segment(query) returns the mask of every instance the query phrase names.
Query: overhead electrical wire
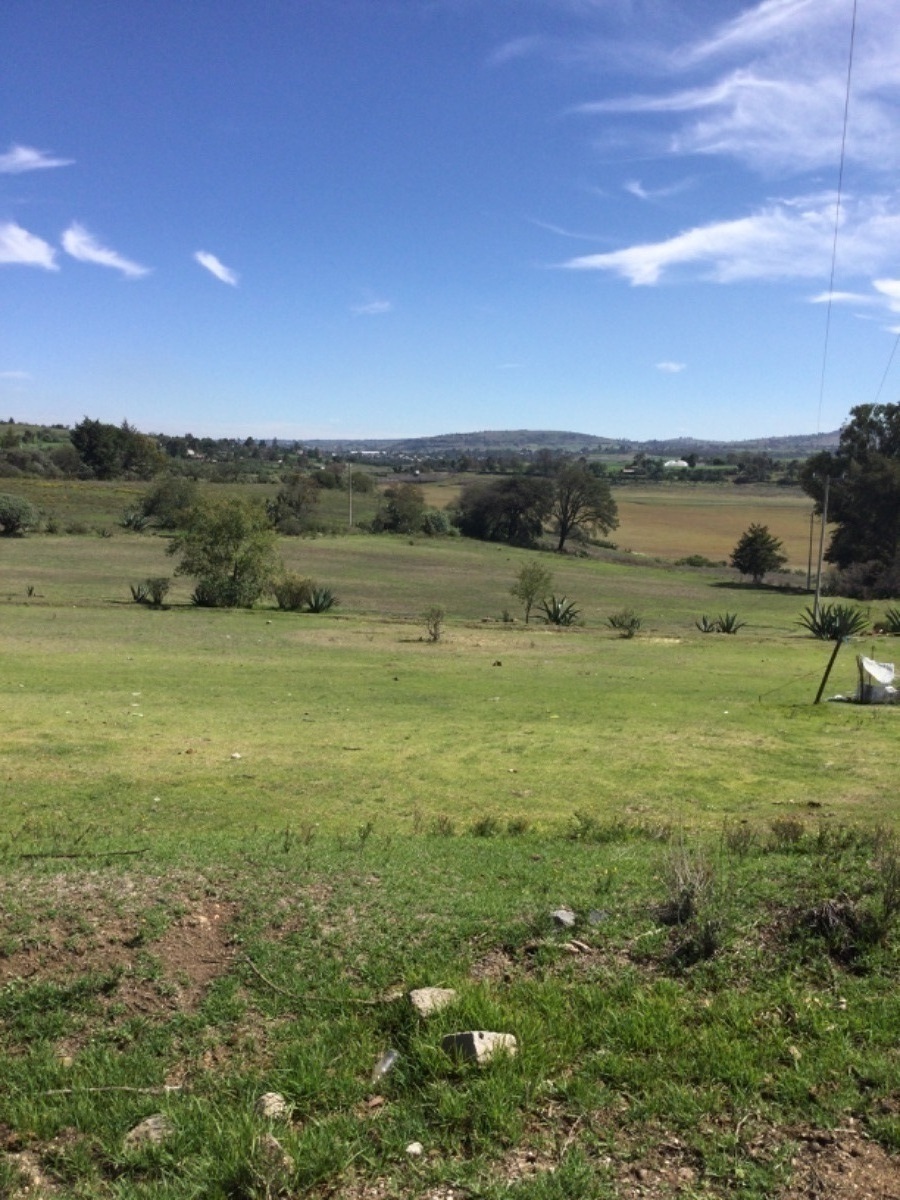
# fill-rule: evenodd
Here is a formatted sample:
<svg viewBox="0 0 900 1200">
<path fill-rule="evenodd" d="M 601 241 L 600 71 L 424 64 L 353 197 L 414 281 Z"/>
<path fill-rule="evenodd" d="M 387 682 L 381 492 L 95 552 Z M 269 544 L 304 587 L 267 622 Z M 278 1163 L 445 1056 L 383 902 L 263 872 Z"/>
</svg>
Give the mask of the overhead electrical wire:
<svg viewBox="0 0 900 1200">
<path fill-rule="evenodd" d="M 830 278 L 828 292 L 826 319 L 817 419 L 817 433 L 821 433 L 821 426 L 830 333 L 842 200 L 848 123 L 855 41 L 858 0 L 853 0 L 853 6 L 848 59 L 838 181 L 832 249 Z"/>
</svg>

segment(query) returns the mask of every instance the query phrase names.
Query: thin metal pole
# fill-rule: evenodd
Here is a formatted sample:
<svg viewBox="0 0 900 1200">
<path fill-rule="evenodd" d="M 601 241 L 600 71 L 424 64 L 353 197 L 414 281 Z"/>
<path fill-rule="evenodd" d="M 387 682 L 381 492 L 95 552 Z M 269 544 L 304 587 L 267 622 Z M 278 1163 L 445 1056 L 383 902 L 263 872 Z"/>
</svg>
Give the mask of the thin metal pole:
<svg viewBox="0 0 900 1200">
<path fill-rule="evenodd" d="M 813 542 L 813 534 L 815 514 L 814 505 L 810 514 L 809 542 L 808 553 L 808 566 L 806 588 L 807 592 L 811 590 L 812 566 Z"/>
<path fill-rule="evenodd" d="M 827 520 L 829 495 L 830 477 L 826 474 L 821 523 L 816 585 L 813 609 L 814 615 L 817 619 L 819 613 L 821 590 L 822 567 L 824 554 L 824 543 Z"/>
</svg>

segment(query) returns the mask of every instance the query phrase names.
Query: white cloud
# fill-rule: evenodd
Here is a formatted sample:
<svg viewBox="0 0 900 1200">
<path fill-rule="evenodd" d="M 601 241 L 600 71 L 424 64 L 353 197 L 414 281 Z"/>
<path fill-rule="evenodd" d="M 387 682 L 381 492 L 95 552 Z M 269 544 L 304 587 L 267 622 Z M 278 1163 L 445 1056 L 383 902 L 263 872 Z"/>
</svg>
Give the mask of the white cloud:
<svg viewBox="0 0 900 1200">
<path fill-rule="evenodd" d="M 873 286 L 879 294 L 885 298 L 892 312 L 900 312 L 900 280 L 894 279 L 877 279 L 873 281 Z"/>
<path fill-rule="evenodd" d="M 5 154 L 0 154 L 0 174 L 17 174 L 35 170 L 53 168 L 71 165 L 74 160 L 57 158 L 44 151 L 13 144 Z"/>
<path fill-rule="evenodd" d="M 205 251 L 196 251 L 193 258 L 203 267 L 222 282 L 237 287 L 239 277 L 236 272 L 227 267 L 214 255 Z"/>
<path fill-rule="evenodd" d="M 656 364 L 656 369 L 663 373 L 672 374 L 677 374 L 686 369 L 687 364 L 675 361 L 661 361 Z"/>
<path fill-rule="evenodd" d="M 14 381 L 18 382 L 31 380 L 32 376 L 29 372 L 22 370 L 5 370 L 0 372 L 0 380 Z"/>
<path fill-rule="evenodd" d="M 50 270 L 58 270 L 55 249 L 46 242 L 32 234 L 14 222 L 0 223 L 0 264 L 17 264 L 35 266 Z"/>
<path fill-rule="evenodd" d="M 623 186 L 623 190 L 641 200 L 646 201 L 651 201 L 679 194 L 691 186 L 689 182 L 685 181 L 664 187 L 656 188 L 647 188 L 638 180 L 629 180 Z"/>
<path fill-rule="evenodd" d="M 751 216 L 701 225 L 660 242 L 639 244 L 612 252 L 573 258 L 561 265 L 569 269 L 610 271 L 626 279 L 633 285 L 653 285 L 674 268 L 688 266 L 699 268 L 699 278 L 725 284 L 745 280 L 777 280 L 825 277 L 829 272 L 834 230 L 834 196 L 824 195 L 772 202 Z M 873 197 L 861 202 L 845 197 L 839 248 L 839 262 L 843 276 L 871 275 L 882 270 L 900 256 L 900 202 L 895 198 Z"/>
<path fill-rule="evenodd" d="M 101 245 L 84 227 L 74 222 L 62 235 L 63 247 L 68 254 L 77 260 L 111 268 L 118 270 L 127 278 L 140 278 L 150 273 L 150 269 L 142 266 L 127 259 L 116 252 Z"/>
<path fill-rule="evenodd" d="M 581 105 L 576 111 L 590 114 L 657 115 L 667 131 L 662 134 L 667 153 L 730 157 L 766 174 L 835 167 L 841 147 L 852 8 L 845 0 L 765 0 L 719 26 L 711 35 L 670 53 L 667 73 L 695 77 L 689 84 L 657 95 L 638 94 Z M 900 166 L 900 141 L 896 136 L 896 111 L 900 95 L 900 78 L 895 67 L 900 55 L 900 23 L 896 18 L 896 0 L 869 0 L 860 7 L 856 33 L 846 159 L 882 172 Z"/>
<path fill-rule="evenodd" d="M 357 315 L 380 315 L 388 313 L 393 310 L 393 303 L 388 300 L 380 299 L 357 305 L 351 306 L 351 311 Z"/>
<path fill-rule="evenodd" d="M 511 39 L 497 48 L 488 58 L 488 65 L 497 66 L 532 55 L 544 45 L 545 39 L 537 35 L 528 35 Z"/>
</svg>

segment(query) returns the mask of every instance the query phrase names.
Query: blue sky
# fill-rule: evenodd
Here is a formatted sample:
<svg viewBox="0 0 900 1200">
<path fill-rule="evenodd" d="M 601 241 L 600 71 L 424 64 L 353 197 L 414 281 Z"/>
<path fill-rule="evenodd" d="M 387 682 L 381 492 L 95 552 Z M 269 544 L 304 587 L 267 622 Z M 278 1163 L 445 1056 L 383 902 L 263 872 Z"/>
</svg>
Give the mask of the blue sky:
<svg viewBox="0 0 900 1200">
<path fill-rule="evenodd" d="M 900 26 L 894 0 L 858 0 L 835 277 L 829 288 L 854 0 L 236 0 L 5 0 L 0 9 L 0 417 L 74 424 L 84 415 L 170 433 L 308 438 L 417 436 L 478 429 L 558 428 L 614 437 L 751 437 L 835 429 L 855 404 L 899 399 L 900 357 L 887 370 L 900 328 Z"/>
</svg>

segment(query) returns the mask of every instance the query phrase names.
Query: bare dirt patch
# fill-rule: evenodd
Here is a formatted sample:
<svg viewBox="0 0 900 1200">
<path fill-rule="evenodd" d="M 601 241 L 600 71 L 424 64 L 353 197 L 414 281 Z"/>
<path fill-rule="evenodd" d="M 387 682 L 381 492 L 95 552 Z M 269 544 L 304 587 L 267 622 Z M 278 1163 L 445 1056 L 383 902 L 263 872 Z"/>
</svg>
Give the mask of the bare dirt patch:
<svg viewBox="0 0 900 1200">
<path fill-rule="evenodd" d="M 831 1131 L 818 1131 L 809 1129 L 796 1133 L 798 1148 L 791 1161 L 792 1182 L 781 1196 L 781 1200 L 900 1200 L 900 1160 L 888 1154 L 883 1148 L 854 1129 L 842 1129 Z"/>
<path fill-rule="evenodd" d="M 174 876 L 165 879 L 86 873 L 69 873 L 47 877 L 20 877 L 15 883 L 7 881 L 6 896 L 0 895 L 0 985 L 11 982 L 68 984 L 82 976 L 103 975 L 110 981 L 102 990 L 103 1003 L 116 1006 L 122 1015 L 190 1011 L 197 1007 L 213 980 L 227 971 L 234 955 L 230 931 L 237 907 L 227 900 L 209 895 L 205 880 Z"/>
</svg>

